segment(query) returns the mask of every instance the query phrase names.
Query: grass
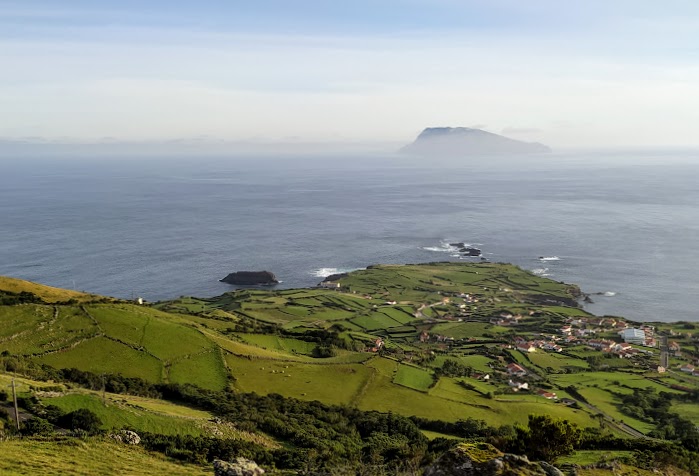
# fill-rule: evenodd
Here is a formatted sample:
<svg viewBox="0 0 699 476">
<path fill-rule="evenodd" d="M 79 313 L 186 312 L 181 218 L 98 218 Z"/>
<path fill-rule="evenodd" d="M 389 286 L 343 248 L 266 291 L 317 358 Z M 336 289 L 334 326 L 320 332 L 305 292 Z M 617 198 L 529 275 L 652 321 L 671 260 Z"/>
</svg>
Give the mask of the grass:
<svg viewBox="0 0 699 476">
<path fill-rule="evenodd" d="M 578 392 L 584 396 L 588 402 L 617 421 L 622 421 L 629 426 L 643 433 L 649 433 L 654 427 L 653 425 L 625 414 L 620 411 L 620 400 L 615 396 L 606 390 L 601 388 L 588 387 L 586 388 L 579 388 Z"/>
<path fill-rule="evenodd" d="M 212 390 L 222 390 L 228 386 L 228 374 L 219 350 L 214 348 L 214 350 L 188 358 L 176 361 L 169 369 L 168 380 L 173 383 L 188 383 L 196 385 L 200 387 Z"/>
<path fill-rule="evenodd" d="M 59 368 L 73 368 L 98 373 L 104 372 L 121 374 L 128 377 L 138 377 L 153 382 L 162 382 L 162 363 L 154 357 L 104 337 L 97 337 L 85 341 L 69 350 L 45 355 L 37 359 L 40 362 Z"/>
<path fill-rule="evenodd" d="M 349 404 L 368 379 L 372 370 L 363 364 L 324 364 L 293 362 L 286 362 L 261 359 L 248 359 L 229 355 L 225 357 L 234 379 L 234 385 L 236 389 L 246 392 L 254 392 L 265 395 L 275 393 L 285 396 L 308 400 L 318 400 L 331 404 Z"/>
<path fill-rule="evenodd" d="M 583 451 L 577 451 L 572 455 L 561 457 L 556 460 L 556 465 L 568 464 L 585 465 L 589 465 L 604 461 L 612 461 L 619 458 L 632 457 L 634 452 L 630 451 L 613 451 L 591 450 L 585 450 Z"/>
<path fill-rule="evenodd" d="M 589 368 L 589 364 L 583 360 L 566 356 L 562 354 L 539 351 L 529 354 L 528 356 L 531 362 L 538 367 L 545 369 L 551 368 L 555 371 L 560 371 L 568 367 L 576 367 Z"/>
<path fill-rule="evenodd" d="M 406 387 L 425 392 L 434 384 L 434 379 L 433 375 L 425 370 L 410 365 L 400 364 L 393 381 L 395 383 Z"/>
<path fill-rule="evenodd" d="M 105 406 L 100 397 L 94 394 L 70 394 L 60 397 L 42 399 L 44 403 L 57 406 L 66 412 L 70 412 L 82 408 L 90 409 L 102 420 L 102 428 L 106 430 L 129 428 L 140 431 L 171 435 L 193 435 L 197 436 L 207 434 L 201 418 L 193 418 L 189 416 L 174 416 L 154 411 L 135 404 L 122 396 L 109 394 Z M 160 411 L 168 408 L 161 404 Z"/>
<path fill-rule="evenodd" d="M 367 316 L 360 316 L 353 319 L 350 322 L 370 332 L 394 327 L 400 327 L 404 325 L 383 313 L 375 312 Z"/>
<path fill-rule="evenodd" d="M 21 305 L 19 306 L 4 306 L 0 307 L 0 338 L 8 338 L 18 333 L 27 332 L 28 329 L 32 329 L 41 324 L 49 321 L 53 316 L 53 308 L 49 306 L 35 305 Z"/>
<path fill-rule="evenodd" d="M 271 349 L 289 353 L 295 353 L 305 355 L 311 355 L 314 349 L 317 345 L 316 343 L 308 342 L 297 339 L 281 337 L 276 335 L 254 334 L 237 334 L 245 342 L 267 349 Z"/>
<path fill-rule="evenodd" d="M 672 405 L 670 411 L 678 414 L 682 417 L 688 419 L 694 423 L 695 425 L 699 425 L 699 406 L 695 403 L 680 403 Z"/>
<path fill-rule="evenodd" d="M 8 291 L 13 293 L 28 292 L 33 293 L 45 302 L 49 303 L 62 302 L 73 300 L 80 302 L 94 301 L 105 297 L 86 293 L 53 287 L 24 280 L 10 277 L 0 276 L 0 290 Z"/>
<path fill-rule="evenodd" d="M 475 337 L 482 337 L 486 334 L 497 334 L 506 333 L 512 330 L 512 328 L 491 325 L 491 324 L 479 322 L 457 322 L 455 323 L 449 323 L 439 324 L 432 329 L 432 332 L 457 339 L 461 339 Z"/>
<path fill-rule="evenodd" d="M 138 447 L 119 444 L 96 438 L 85 441 L 72 438 L 51 440 L 31 439 L 13 439 L 0 442 L 0 473 L 8 476 L 31 475 L 61 476 L 67 474 L 78 476 L 90 476 L 98 474 L 126 474 L 134 476 L 161 474 L 173 476 L 202 476 L 211 474 L 211 470 L 207 467 L 188 465 L 170 460 L 158 454 L 148 452 Z"/>
</svg>

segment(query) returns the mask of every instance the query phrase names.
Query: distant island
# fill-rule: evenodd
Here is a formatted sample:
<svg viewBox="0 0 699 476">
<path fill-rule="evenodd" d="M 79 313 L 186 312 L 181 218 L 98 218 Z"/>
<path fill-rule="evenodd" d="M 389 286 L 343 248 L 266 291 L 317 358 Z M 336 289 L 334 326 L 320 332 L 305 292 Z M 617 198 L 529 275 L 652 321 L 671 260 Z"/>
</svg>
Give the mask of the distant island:
<svg viewBox="0 0 699 476">
<path fill-rule="evenodd" d="M 456 156 L 488 155 L 529 154 L 550 153 L 551 149 L 547 146 L 540 143 L 520 141 L 478 129 L 462 127 L 434 127 L 424 129 L 414 142 L 402 148 L 401 153 L 412 155 L 433 155 Z"/>
</svg>

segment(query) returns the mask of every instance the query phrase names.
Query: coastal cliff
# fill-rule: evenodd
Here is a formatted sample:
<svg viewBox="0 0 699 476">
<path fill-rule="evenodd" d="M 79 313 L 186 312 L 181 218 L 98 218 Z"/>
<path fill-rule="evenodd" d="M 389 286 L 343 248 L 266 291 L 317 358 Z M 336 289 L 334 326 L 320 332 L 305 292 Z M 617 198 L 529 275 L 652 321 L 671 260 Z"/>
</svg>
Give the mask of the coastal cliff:
<svg viewBox="0 0 699 476">
<path fill-rule="evenodd" d="M 278 284 L 279 282 L 275 275 L 271 272 L 267 271 L 237 271 L 229 274 L 219 281 L 233 285 L 268 285 Z"/>
</svg>

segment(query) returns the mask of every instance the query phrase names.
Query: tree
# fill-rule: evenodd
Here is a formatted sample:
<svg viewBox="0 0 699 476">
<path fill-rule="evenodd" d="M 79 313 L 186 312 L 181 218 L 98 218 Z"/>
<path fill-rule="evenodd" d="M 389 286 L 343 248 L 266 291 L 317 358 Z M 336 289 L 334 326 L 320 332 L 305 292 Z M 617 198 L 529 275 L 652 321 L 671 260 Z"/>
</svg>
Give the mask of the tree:
<svg viewBox="0 0 699 476">
<path fill-rule="evenodd" d="M 52 424 L 46 420 L 41 418 L 32 418 L 23 423 L 24 424 L 21 431 L 23 435 L 27 435 L 32 436 L 36 435 L 45 436 L 51 435 L 54 431 L 54 428 Z"/>
<path fill-rule="evenodd" d="M 74 430 L 83 430 L 89 433 L 94 433 L 98 432 L 102 423 L 99 417 L 95 413 L 88 409 L 82 408 L 69 413 L 63 416 L 60 420 L 61 426 Z"/>
<path fill-rule="evenodd" d="M 581 436 L 581 432 L 576 425 L 566 420 L 560 419 L 555 419 L 548 415 L 529 415 L 528 430 L 527 455 L 535 459 L 539 459 L 550 462 L 553 462 L 557 457 L 573 453 L 576 445 L 580 442 Z"/>
</svg>

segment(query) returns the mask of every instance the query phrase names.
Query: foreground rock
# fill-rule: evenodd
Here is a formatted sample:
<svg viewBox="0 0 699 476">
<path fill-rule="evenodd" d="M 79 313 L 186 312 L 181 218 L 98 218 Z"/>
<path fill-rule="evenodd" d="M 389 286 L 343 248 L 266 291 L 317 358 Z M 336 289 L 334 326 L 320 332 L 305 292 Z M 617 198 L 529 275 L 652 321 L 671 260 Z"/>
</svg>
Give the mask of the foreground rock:
<svg viewBox="0 0 699 476">
<path fill-rule="evenodd" d="M 424 476 L 565 476 L 560 470 L 544 462 L 530 462 L 526 457 L 509 454 L 504 454 L 489 444 L 462 443 L 441 456 L 434 464 L 426 468 L 423 473 Z"/>
<path fill-rule="evenodd" d="M 279 282 L 274 274 L 268 271 L 240 271 L 228 274 L 225 278 L 221 279 L 220 282 L 235 285 L 269 285 L 278 284 Z"/>
<path fill-rule="evenodd" d="M 401 153 L 423 156 L 467 156 L 523 154 L 549 153 L 552 149 L 540 143 L 520 141 L 478 129 L 459 127 L 437 127 L 433 128 L 426 128 L 413 143 L 401 149 Z"/>
<path fill-rule="evenodd" d="M 139 445 L 141 440 L 140 436 L 135 432 L 128 430 L 121 430 L 119 433 L 107 435 L 112 439 L 118 442 L 130 445 Z"/>
<path fill-rule="evenodd" d="M 253 461 L 245 458 L 239 457 L 230 462 L 219 460 L 214 460 L 214 472 L 215 476 L 256 476 L 264 474 L 266 472 Z"/>
</svg>

